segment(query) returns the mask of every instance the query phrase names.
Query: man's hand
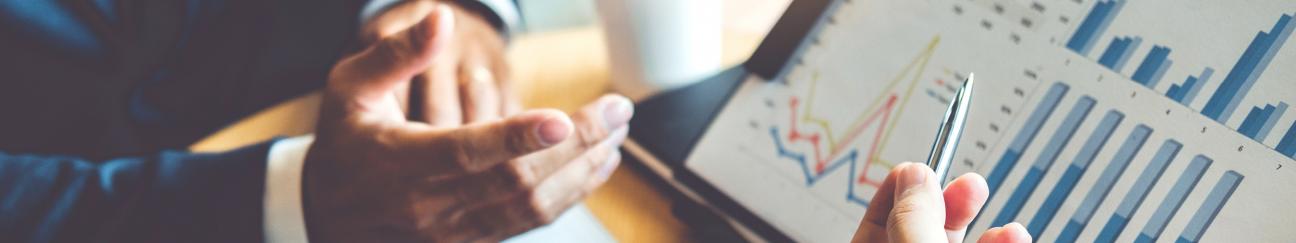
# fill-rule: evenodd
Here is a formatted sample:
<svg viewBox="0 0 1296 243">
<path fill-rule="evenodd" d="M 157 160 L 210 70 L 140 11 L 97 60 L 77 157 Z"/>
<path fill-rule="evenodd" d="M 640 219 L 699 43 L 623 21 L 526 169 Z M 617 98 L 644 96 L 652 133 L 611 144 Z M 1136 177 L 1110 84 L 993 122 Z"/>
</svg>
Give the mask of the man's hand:
<svg viewBox="0 0 1296 243">
<path fill-rule="evenodd" d="M 410 0 L 392 6 L 366 23 L 361 30 L 361 39 L 370 42 L 395 34 L 418 22 L 435 8 L 450 8 L 455 24 L 449 25 L 452 30 L 446 30 L 449 48 L 436 53 L 431 67 L 419 73 L 412 82 L 397 88 L 398 98 L 411 119 L 440 127 L 488 121 L 519 112 L 521 108 L 520 100 L 510 87 L 508 65 L 504 55 L 505 44 L 500 33 L 478 13 L 466 10 L 448 1 L 424 0 Z"/>
<path fill-rule="evenodd" d="M 904 163 L 893 168 L 873 198 L 862 221 L 859 226 L 852 242 L 963 242 L 967 228 L 988 198 L 988 190 L 984 178 L 976 174 L 970 173 L 959 177 L 950 183 L 942 194 L 938 180 L 933 171 L 925 165 L 913 163 Z M 1031 243 L 1031 237 L 1019 223 L 1012 223 L 1005 226 L 992 228 L 983 233 L 978 242 L 989 243 Z"/>
<path fill-rule="evenodd" d="M 399 101 L 398 88 L 407 84 L 412 77 L 437 66 L 434 56 L 453 47 L 448 39 L 455 20 L 447 8 L 438 7 L 412 27 L 376 41 L 366 49 L 343 59 L 332 69 L 324 95 L 314 143 L 307 154 L 304 171 L 303 195 L 308 235 L 314 241 L 362 242 L 421 241 L 450 242 L 499 240 L 547 223 L 604 182 L 620 161 L 617 148 L 625 138 L 633 108 L 629 100 L 619 96 L 606 96 L 585 107 L 571 117 L 557 110 L 531 110 L 499 119 L 485 120 L 462 126 L 438 126 L 407 120 Z"/>
</svg>

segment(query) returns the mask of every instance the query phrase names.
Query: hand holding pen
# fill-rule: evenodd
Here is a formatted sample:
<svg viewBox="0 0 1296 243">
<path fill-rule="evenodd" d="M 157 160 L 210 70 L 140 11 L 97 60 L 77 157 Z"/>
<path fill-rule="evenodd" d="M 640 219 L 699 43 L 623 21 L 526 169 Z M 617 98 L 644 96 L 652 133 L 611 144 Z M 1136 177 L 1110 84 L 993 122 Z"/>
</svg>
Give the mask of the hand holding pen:
<svg viewBox="0 0 1296 243">
<path fill-rule="evenodd" d="M 909 162 L 894 166 L 872 199 L 866 213 L 851 242 L 962 242 L 969 225 L 981 209 L 988 197 L 988 188 L 984 178 L 974 173 L 965 174 L 956 178 L 941 190 L 962 132 L 971 96 L 973 78 L 970 74 L 951 103 L 941 124 L 926 165 Z M 981 235 L 978 242 L 1003 242 L 1024 243 L 1032 241 L 1026 229 L 1016 222 L 989 229 Z"/>
</svg>

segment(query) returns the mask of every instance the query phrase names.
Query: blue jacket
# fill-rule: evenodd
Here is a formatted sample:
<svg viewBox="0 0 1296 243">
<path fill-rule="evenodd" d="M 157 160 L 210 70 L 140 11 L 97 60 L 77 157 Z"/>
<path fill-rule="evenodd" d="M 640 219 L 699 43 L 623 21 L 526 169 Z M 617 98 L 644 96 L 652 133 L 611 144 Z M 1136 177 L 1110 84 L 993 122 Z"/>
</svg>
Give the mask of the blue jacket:
<svg viewBox="0 0 1296 243">
<path fill-rule="evenodd" d="M 219 154 L 190 154 L 183 149 L 198 139 L 257 110 L 322 86 L 331 65 L 353 45 L 360 0 L 0 0 L 0 242 L 256 242 L 262 240 L 262 199 L 269 142 Z"/>
</svg>

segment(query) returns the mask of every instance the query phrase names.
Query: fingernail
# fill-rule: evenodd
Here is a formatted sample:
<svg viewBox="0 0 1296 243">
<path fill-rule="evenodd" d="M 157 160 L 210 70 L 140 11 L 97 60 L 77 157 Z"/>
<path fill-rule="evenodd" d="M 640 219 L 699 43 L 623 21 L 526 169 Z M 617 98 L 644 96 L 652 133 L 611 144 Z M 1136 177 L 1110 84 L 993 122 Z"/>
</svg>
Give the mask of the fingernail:
<svg viewBox="0 0 1296 243">
<path fill-rule="evenodd" d="M 605 128 L 611 129 L 619 127 L 628 122 L 633 113 L 633 105 L 631 101 L 624 97 L 618 96 L 606 100 L 602 112 L 602 113 L 605 124 Z"/>
<path fill-rule="evenodd" d="M 447 35 L 453 35 L 453 29 L 455 26 L 455 13 L 452 8 L 445 5 L 437 4 L 439 5 L 433 10 L 437 12 L 437 25 L 438 29 L 445 31 Z"/>
<path fill-rule="evenodd" d="M 1011 228 L 1014 230 L 1016 230 L 1022 232 L 1026 232 L 1026 230 L 1024 227 L 1024 226 L 1017 222 L 1012 222 L 1004 226 L 1004 228 Z"/>
<path fill-rule="evenodd" d="M 601 166 L 596 173 L 596 177 L 600 180 L 606 180 L 615 170 L 618 167 L 621 160 L 621 153 L 619 150 L 615 150 L 609 157 L 608 161 Z"/>
<path fill-rule="evenodd" d="M 901 192 L 902 191 L 921 186 L 926 180 L 927 174 L 924 166 L 918 166 L 915 164 L 909 164 L 901 171 L 901 175 L 898 181 L 898 186 Z"/>
<path fill-rule="evenodd" d="M 556 144 L 564 140 L 569 134 L 571 130 L 567 123 L 561 119 L 549 118 L 544 121 L 538 126 L 536 128 L 536 133 L 540 143 L 545 146 L 548 146 Z"/>
</svg>

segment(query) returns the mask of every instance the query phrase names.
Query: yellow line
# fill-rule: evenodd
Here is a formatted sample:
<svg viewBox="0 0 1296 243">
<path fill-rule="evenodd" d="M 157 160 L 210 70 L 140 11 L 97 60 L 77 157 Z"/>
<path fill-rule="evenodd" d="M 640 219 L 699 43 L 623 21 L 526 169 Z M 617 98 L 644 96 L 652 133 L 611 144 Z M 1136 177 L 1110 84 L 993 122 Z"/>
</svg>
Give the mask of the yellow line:
<svg viewBox="0 0 1296 243">
<path fill-rule="evenodd" d="M 922 60 L 917 71 L 913 76 L 910 84 L 906 91 L 903 99 L 896 111 L 894 115 L 897 119 L 903 114 L 908 101 L 912 95 L 921 76 L 932 56 L 940 40 L 940 36 L 935 36 L 928 45 L 925 51 L 920 56 L 921 60 Z M 892 122 L 884 131 L 881 139 L 876 142 L 880 143 L 877 151 L 884 151 L 887 144 L 886 141 L 889 141 L 889 137 L 894 128 L 897 124 L 897 122 Z M 877 154 L 873 154 L 876 160 Z"/>
<path fill-rule="evenodd" d="M 880 158 L 877 158 L 873 160 L 876 163 L 874 164 L 878 164 L 882 165 L 888 169 L 894 167 L 895 165 L 894 163 Z"/>
<path fill-rule="evenodd" d="M 829 148 L 835 147 L 837 142 L 828 122 L 821 119 L 813 118 L 811 115 L 817 87 L 817 82 L 819 78 L 819 71 L 815 70 L 812 74 L 810 90 L 806 100 L 805 111 L 801 119 L 802 119 L 803 123 L 809 123 L 820 126 L 824 133 Z"/>
<path fill-rule="evenodd" d="M 913 71 L 917 65 L 917 72 L 913 73 L 910 85 L 906 89 L 903 100 L 893 116 L 898 119 L 903 112 L 904 107 L 911 96 L 921 75 L 939 43 L 940 37 L 935 35 L 924 50 L 906 65 L 882 90 L 889 91 Z M 826 136 L 830 150 L 843 141 L 838 141 L 828 121 L 811 115 L 819 77 L 819 73 L 816 69 L 812 74 L 809 93 L 802 118 L 803 122 L 820 126 Z M 866 119 L 868 114 L 872 114 L 883 105 L 881 101 L 887 95 L 878 95 L 870 104 L 869 108 L 858 115 L 852 123 L 852 127 L 861 123 Z M 890 134 L 896 125 L 893 121 L 883 132 L 882 140 L 877 141 L 883 143 L 878 145 L 878 151 L 883 151 Z M 870 160 L 882 163 L 877 154 L 872 154 Z M 893 166 L 893 164 L 886 162 L 887 167 Z"/>
</svg>

